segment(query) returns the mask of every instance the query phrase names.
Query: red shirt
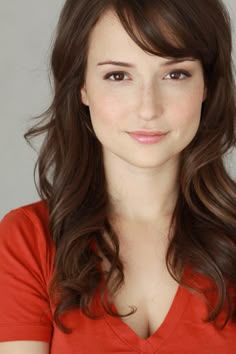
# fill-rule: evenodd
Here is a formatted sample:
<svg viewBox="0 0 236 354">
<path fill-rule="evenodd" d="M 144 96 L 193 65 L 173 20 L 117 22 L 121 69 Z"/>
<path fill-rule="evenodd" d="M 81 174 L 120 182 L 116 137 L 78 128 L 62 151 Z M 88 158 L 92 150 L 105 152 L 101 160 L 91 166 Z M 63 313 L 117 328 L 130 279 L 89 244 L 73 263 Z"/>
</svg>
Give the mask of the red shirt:
<svg viewBox="0 0 236 354">
<path fill-rule="evenodd" d="M 72 334 L 64 334 L 54 324 L 52 314 L 54 309 L 50 302 L 48 291 L 48 286 L 53 273 L 53 262 L 55 254 L 55 249 L 48 228 L 48 213 L 42 201 L 21 207 L 10 212 L 4 217 L 0 224 L 0 282 L 1 286 L 0 297 L 0 341 L 31 340 L 51 342 L 50 354 L 120 353 L 124 354 L 133 353 L 186 354 L 231 354 L 236 353 L 236 324 L 230 321 L 222 331 L 217 329 L 210 323 L 205 323 L 201 320 L 206 317 L 207 309 L 204 300 L 180 285 L 165 320 L 152 336 L 147 339 L 141 338 L 119 318 L 115 318 L 105 313 L 101 319 L 97 320 L 90 319 L 83 315 L 80 310 L 71 310 L 62 317 L 64 325 L 74 329 Z M 99 307 L 98 294 L 94 301 L 95 306 Z"/>
</svg>

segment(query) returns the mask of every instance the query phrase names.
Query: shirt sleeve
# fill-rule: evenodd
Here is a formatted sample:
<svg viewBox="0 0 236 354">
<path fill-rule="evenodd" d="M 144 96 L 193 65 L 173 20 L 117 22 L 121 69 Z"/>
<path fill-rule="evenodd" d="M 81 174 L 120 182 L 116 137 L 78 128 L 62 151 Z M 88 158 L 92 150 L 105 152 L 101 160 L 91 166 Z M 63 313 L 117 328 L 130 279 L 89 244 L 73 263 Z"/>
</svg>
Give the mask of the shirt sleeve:
<svg viewBox="0 0 236 354">
<path fill-rule="evenodd" d="M 37 220 L 33 220 L 20 208 L 10 212 L 4 217 L 0 223 L 0 324 L 0 342 L 6 341 L 25 340 L 32 340 L 50 342 L 53 328 L 52 323 L 52 315 L 48 293 L 48 276 L 49 270 L 47 269 L 48 257 L 47 244 L 43 229 Z"/>
</svg>

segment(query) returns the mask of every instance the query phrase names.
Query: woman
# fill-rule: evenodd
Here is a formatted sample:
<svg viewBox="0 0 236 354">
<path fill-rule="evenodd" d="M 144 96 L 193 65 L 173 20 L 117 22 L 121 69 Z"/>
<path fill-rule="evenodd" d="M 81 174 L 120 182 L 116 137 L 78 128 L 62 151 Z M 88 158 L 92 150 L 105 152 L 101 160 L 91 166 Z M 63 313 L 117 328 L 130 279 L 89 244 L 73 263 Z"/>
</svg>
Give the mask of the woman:
<svg viewBox="0 0 236 354">
<path fill-rule="evenodd" d="M 236 351 L 236 300 L 236 186 L 224 167 L 223 156 L 236 145 L 235 122 L 236 110 L 232 55 L 232 40 L 230 18 L 223 4 L 218 0 L 125 1 L 67 0 L 62 11 L 52 55 L 52 68 L 55 90 L 54 100 L 40 123 L 25 134 L 26 138 L 46 134 L 38 159 L 40 201 L 14 210 L 6 215 L 1 222 L 0 279 L 2 285 L 0 331 L 0 353 L 35 353 L 39 354 L 84 353 L 220 353 L 232 353 Z"/>
</svg>

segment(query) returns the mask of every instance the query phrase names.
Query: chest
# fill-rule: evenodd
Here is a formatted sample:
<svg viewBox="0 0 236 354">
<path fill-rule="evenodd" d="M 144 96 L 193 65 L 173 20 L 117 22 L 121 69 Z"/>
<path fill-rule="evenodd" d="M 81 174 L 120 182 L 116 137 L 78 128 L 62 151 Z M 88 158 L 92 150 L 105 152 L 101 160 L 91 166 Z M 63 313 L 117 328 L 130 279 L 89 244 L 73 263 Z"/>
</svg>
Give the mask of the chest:
<svg viewBox="0 0 236 354">
<path fill-rule="evenodd" d="M 149 274 L 145 273 L 133 276 L 131 274 L 125 273 L 125 282 L 116 294 L 112 300 L 112 302 L 119 314 L 124 314 L 130 312 L 131 306 L 134 306 L 137 310 L 135 313 L 127 317 L 120 318 L 128 326 L 140 337 L 145 339 L 154 334 L 164 321 L 170 309 L 178 289 L 178 283 L 166 274 L 161 276 L 157 272 L 149 270 Z"/>
<path fill-rule="evenodd" d="M 121 259 L 124 266 L 124 282 L 121 287 L 110 300 L 113 304 L 119 314 L 126 314 L 130 312 L 132 306 L 138 309 L 134 314 L 120 319 L 140 337 L 145 339 L 151 336 L 161 325 L 165 319 L 168 313 L 178 289 L 178 284 L 170 275 L 165 264 L 165 260 L 164 247 L 159 246 L 158 249 L 148 244 L 142 246 L 128 247 L 128 245 L 121 247 Z M 109 270 L 109 265 L 105 259 L 102 266 L 103 270 Z"/>
</svg>

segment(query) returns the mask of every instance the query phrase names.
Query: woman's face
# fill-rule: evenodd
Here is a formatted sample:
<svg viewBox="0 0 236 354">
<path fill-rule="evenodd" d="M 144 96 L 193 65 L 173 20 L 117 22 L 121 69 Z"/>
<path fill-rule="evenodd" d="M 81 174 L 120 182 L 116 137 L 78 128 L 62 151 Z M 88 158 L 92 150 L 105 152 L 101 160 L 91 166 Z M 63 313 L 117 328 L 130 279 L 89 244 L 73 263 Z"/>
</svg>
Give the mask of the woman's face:
<svg viewBox="0 0 236 354">
<path fill-rule="evenodd" d="M 174 163 L 179 159 L 180 153 L 193 139 L 199 127 L 202 104 L 206 96 L 202 66 L 199 60 L 192 61 L 188 60 L 181 63 L 167 63 L 171 60 L 148 54 L 141 50 L 125 31 L 118 19 L 113 13 L 109 12 L 104 15 L 97 24 L 91 35 L 86 74 L 84 86 L 81 91 L 82 102 L 89 107 L 93 128 L 98 139 L 103 147 L 104 158 L 118 159 L 141 168 L 157 167 L 165 163 Z M 144 144 L 137 141 L 127 133 L 139 130 L 159 131 L 167 133 L 160 141 L 150 144 Z M 112 61 L 129 63 L 129 66 L 124 64 L 101 64 L 108 61 Z"/>
</svg>

